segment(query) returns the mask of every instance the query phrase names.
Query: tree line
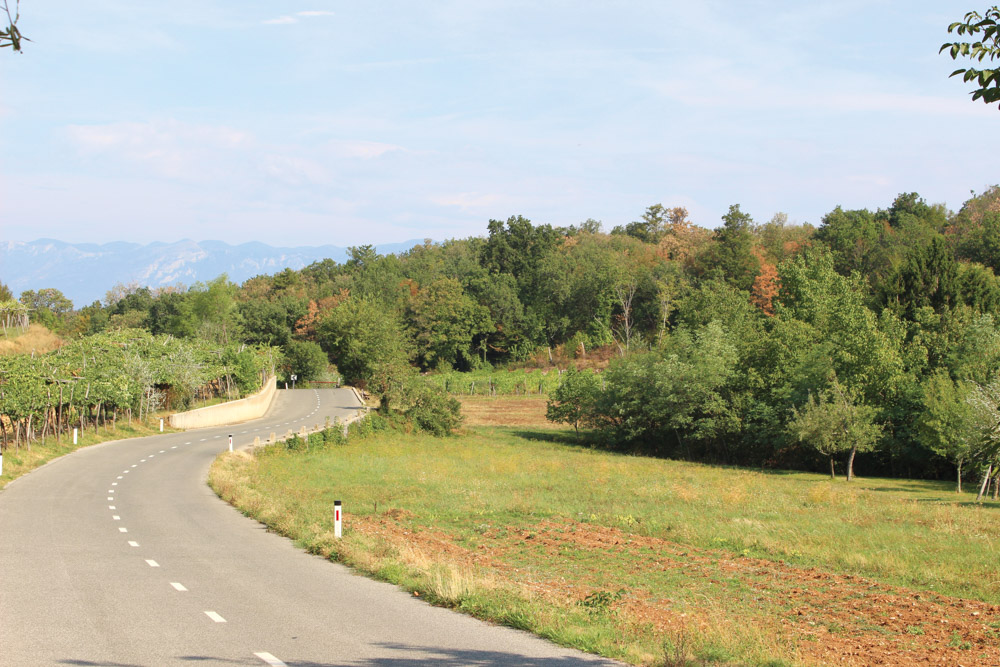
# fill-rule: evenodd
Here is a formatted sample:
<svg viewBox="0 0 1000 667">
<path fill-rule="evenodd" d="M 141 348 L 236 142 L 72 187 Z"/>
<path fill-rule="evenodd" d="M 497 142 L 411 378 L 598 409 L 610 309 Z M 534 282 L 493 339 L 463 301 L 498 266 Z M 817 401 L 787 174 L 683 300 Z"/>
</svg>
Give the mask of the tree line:
<svg viewBox="0 0 1000 667">
<path fill-rule="evenodd" d="M 53 325 L 67 334 L 140 327 L 154 333 L 281 347 L 280 372 L 321 380 L 335 371 L 381 397 L 388 409 L 423 411 L 427 423 L 454 413 L 454 407 L 420 381 L 416 373 L 484 371 L 546 359 L 556 350 L 573 365 L 586 365 L 598 350 L 616 358 L 601 375 L 603 407 L 587 425 L 598 430 L 609 446 L 667 456 L 748 465 L 811 468 L 833 464 L 850 470 L 858 453 L 867 473 L 938 477 L 985 464 L 991 456 L 976 416 L 1000 370 L 1000 280 L 1000 188 L 994 186 L 970 198 L 957 213 L 906 192 L 879 210 L 834 208 L 816 225 L 790 223 L 781 213 L 762 223 L 733 204 L 714 231 L 692 224 L 685 209 L 652 205 L 633 222 L 605 231 L 597 220 L 564 227 L 536 224 L 520 216 L 488 222 L 485 236 L 422 244 L 401 255 L 378 255 L 370 245 L 352 248 L 345 263 L 325 259 L 301 270 L 254 277 L 237 286 L 224 277 L 186 289 L 153 290 L 119 286 L 102 302 L 76 310 L 50 311 Z"/>
</svg>

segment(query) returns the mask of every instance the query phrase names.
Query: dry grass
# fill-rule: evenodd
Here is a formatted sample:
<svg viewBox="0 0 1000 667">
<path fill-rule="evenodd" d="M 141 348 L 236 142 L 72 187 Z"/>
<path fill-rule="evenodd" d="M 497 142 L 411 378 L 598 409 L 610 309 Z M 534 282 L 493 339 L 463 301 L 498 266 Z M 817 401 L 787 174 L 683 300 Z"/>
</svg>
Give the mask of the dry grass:
<svg viewBox="0 0 1000 667">
<path fill-rule="evenodd" d="M 918 665 L 934 659 L 947 664 L 1000 665 L 1000 575 L 996 573 L 999 506 L 990 500 L 976 507 L 968 494 L 957 496 L 946 483 L 861 478 L 850 484 L 807 473 L 767 473 L 611 454 L 573 445 L 569 431 L 508 425 L 541 416 L 544 398 L 473 398 L 463 401 L 474 420 L 507 424 L 507 428 L 470 427 L 456 439 L 390 432 L 338 446 L 293 453 L 273 446 L 252 457 L 224 456 L 212 467 L 211 484 L 223 498 L 314 552 L 334 558 L 430 600 L 497 622 L 528 630 L 562 643 L 636 664 L 778 664 Z M 345 502 L 344 539 L 333 539 L 330 512 L 334 499 Z"/>
<path fill-rule="evenodd" d="M 0 355 L 32 354 L 31 353 L 43 354 L 57 349 L 63 345 L 63 340 L 45 327 L 37 324 L 31 324 L 23 334 L 6 336 L 0 336 Z"/>
<path fill-rule="evenodd" d="M 542 395 L 532 396 L 502 396 L 498 397 L 472 396 L 455 396 L 462 405 L 462 412 L 467 426 L 516 426 L 539 428 L 552 428 L 557 426 L 545 419 L 547 396 Z"/>
</svg>

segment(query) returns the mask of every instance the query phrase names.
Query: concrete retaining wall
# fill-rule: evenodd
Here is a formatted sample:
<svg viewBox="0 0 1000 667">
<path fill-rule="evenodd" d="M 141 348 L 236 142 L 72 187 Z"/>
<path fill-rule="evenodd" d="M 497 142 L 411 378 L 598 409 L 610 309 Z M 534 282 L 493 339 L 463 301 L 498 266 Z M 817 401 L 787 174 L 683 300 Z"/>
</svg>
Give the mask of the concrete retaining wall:
<svg viewBox="0 0 1000 667">
<path fill-rule="evenodd" d="M 256 394 L 243 399 L 174 414 L 169 417 L 169 423 L 173 428 L 188 429 L 233 424 L 261 417 L 266 413 L 276 393 L 276 377 L 271 376 L 266 381 L 262 390 Z"/>
</svg>

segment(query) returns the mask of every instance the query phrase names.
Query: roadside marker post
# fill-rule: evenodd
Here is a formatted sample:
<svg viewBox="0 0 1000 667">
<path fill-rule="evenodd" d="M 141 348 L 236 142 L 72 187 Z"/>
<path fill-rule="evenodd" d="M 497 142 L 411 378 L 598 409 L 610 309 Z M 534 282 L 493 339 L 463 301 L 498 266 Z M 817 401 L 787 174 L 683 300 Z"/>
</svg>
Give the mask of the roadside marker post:
<svg viewBox="0 0 1000 667">
<path fill-rule="evenodd" d="M 342 502 L 338 500 L 334 502 L 334 534 L 335 538 L 340 539 L 342 535 Z"/>
<path fill-rule="evenodd" d="M 229 448 L 229 452 L 233 452 L 233 435 L 229 433 L 228 440 Z"/>
<path fill-rule="evenodd" d="M 74 427 L 73 432 L 73 436 L 72 440 L 73 444 L 74 445 L 78 444 L 78 429 Z"/>
<path fill-rule="evenodd" d="M 164 430 L 164 420 L 161 418 L 159 421 L 159 431 L 162 433 Z"/>
<path fill-rule="evenodd" d="M 3 472 L 3 456 L 1 451 L 0 453 L 0 476 L 2 476 Z"/>
</svg>

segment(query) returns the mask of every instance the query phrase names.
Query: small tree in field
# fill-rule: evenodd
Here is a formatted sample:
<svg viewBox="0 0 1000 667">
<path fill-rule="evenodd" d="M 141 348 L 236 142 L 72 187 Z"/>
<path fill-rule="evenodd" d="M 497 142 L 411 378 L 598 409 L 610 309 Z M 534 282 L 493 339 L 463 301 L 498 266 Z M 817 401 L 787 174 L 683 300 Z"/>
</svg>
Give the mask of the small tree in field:
<svg viewBox="0 0 1000 667">
<path fill-rule="evenodd" d="M 856 453 L 872 450 L 883 428 L 874 422 L 874 408 L 854 400 L 834 378 L 831 386 L 815 397 L 811 393 L 801 411 L 793 408 L 793 417 L 788 426 L 789 431 L 800 441 L 805 442 L 830 459 L 831 478 L 835 478 L 834 458 L 837 453 L 848 452 L 847 469 L 847 482 L 853 479 L 853 463 Z"/>
<path fill-rule="evenodd" d="M 923 385 L 923 411 L 916 421 L 918 440 L 933 452 L 949 459 L 957 468 L 957 493 L 962 493 L 962 480 L 963 464 L 971 459 L 978 448 L 980 438 L 977 432 L 975 408 L 970 401 L 970 390 L 967 384 L 953 382 L 945 370 L 934 374 Z"/>
<path fill-rule="evenodd" d="M 581 423 L 587 424 L 594 414 L 598 397 L 601 391 L 601 380 L 595 373 L 570 369 L 565 372 L 561 383 L 552 394 L 547 404 L 546 418 L 551 421 L 573 424 L 577 434 Z"/>
</svg>

